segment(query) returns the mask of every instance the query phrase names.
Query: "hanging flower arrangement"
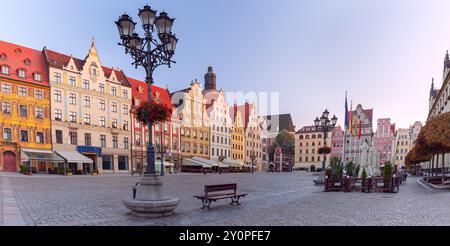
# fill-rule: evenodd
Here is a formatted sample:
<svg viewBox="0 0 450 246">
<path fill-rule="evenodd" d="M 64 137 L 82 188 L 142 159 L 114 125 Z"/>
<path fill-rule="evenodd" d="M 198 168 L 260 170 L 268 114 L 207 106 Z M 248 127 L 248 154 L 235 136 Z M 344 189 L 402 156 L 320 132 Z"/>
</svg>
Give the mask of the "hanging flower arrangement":
<svg viewBox="0 0 450 246">
<path fill-rule="evenodd" d="M 327 154 L 331 153 L 331 148 L 329 147 L 321 147 L 318 149 L 318 153 L 321 154 Z"/>
<path fill-rule="evenodd" d="M 167 106 L 164 104 L 153 101 L 150 103 L 145 103 L 138 107 L 136 113 L 136 119 L 144 124 L 153 123 L 163 122 L 169 120 L 172 114 L 172 108 Z"/>
</svg>

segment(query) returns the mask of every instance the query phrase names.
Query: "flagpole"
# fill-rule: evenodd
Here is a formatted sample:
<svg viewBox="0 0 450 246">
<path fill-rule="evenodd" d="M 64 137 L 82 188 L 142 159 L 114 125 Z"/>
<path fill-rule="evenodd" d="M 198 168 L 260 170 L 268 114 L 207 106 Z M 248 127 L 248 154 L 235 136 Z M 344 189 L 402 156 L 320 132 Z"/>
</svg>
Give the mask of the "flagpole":
<svg viewBox="0 0 450 246">
<path fill-rule="evenodd" d="M 344 166 L 345 160 L 345 154 L 346 144 L 345 146 L 346 140 L 346 136 L 348 120 L 348 116 L 347 99 L 347 90 L 345 93 L 345 110 L 344 125 L 344 129 L 343 134 L 344 132 L 343 141 L 342 158 L 341 163 L 342 161 L 342 166 Z"/>
</svg>

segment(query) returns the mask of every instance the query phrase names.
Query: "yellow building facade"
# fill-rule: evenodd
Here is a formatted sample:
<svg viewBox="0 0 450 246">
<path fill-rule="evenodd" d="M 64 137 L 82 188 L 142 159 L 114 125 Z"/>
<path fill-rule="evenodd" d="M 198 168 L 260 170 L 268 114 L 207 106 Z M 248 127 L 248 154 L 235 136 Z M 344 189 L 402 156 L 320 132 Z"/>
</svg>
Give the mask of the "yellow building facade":
<svg viewBox="0 0 450 246">
<path fill-rule="evenodd" d="M 1 107 L 0 120 L 0 171 L 5 171 L 14 172 L 19 171 L 21 163 L 31 165 L 33 169 L 44 171 L 54 166 L 54 158 L 59 159 L 51 151 L 52 147 L 51 142 L 50 97 L 48 78 L 45 67 L 44 58 L 42 52 L 13 44 L 0 41 L 0 103 Z"/>
<path fill-rule="evenodd" d="M 237 160 L 241 160 L 243 163 L 245 160 L 244 151 L 245 137 L 245 133 L 244 124 L 241 112 L 235 110 L 231 110 L 235 112 L 233 116 L 232 139 L 232 159 Z"/>
</svg>

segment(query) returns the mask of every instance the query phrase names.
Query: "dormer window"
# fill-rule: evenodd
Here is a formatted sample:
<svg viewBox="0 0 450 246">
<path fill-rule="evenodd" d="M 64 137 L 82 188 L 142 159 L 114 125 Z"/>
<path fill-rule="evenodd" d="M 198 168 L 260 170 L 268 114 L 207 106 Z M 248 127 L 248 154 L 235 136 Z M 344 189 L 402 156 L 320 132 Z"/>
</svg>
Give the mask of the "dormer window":
<svg viewBox="0 0 450 246">
<path fill-rule="evenodd" d="M 28 58 L 27 57 L 24 61 L 25 66 L 26 65 L 30 65 L 31 64 L 31 60 Z"/>
<path fill-rule="evenodd" d="M 1 53 L 0 56 L 0 60 L 7 60 L 7 56 L 6 53 Z"/>
<path fill-rule="evenodd" d="M 41 81 L 41 75 L 38 73 L 34 73 L 34 80 L 37 81 Z"/>
<path fill-rule="evenodd" d="M 26 76 L 26 71 L 23 69 L 18 69 L 18 76 L 21 78 L 25 78 Z"/>
<path fill-rule="evenodd" d="M 1 68 L 1 73 L 7 75 L 9 74 L 9 67 L 5 65 L 2 65 Z"/>
<path fill-rule="evenodd" d="M 18 54 L 22 53 L 22 50 L 20 48 L 16 48 L 15 51 L 16 54 Z"/>
</svg>

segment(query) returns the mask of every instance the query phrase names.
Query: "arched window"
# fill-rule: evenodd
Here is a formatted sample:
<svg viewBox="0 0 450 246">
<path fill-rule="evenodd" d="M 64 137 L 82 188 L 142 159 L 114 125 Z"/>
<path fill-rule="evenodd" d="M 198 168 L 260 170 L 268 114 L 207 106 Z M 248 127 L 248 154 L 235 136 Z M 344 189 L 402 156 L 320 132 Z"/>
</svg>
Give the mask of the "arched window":
<svg viewBox="0 0 450 246">
<path fill-rule="evenodd" d="M 311 138 L 314 139 L 316 138 L 316 135 L 314 134 L 312 134 Z"/>
<path fill-rule="evenodd" d="M 322 138 L 322 135 L 320 134 L 317 135 L 318 138 Z"/>
<path fill-rule="evenodd" d="M 301 136 L 300 134 L 299 139 L 303 139 L 304 138 L 302 134 Z"/>
</svg>

